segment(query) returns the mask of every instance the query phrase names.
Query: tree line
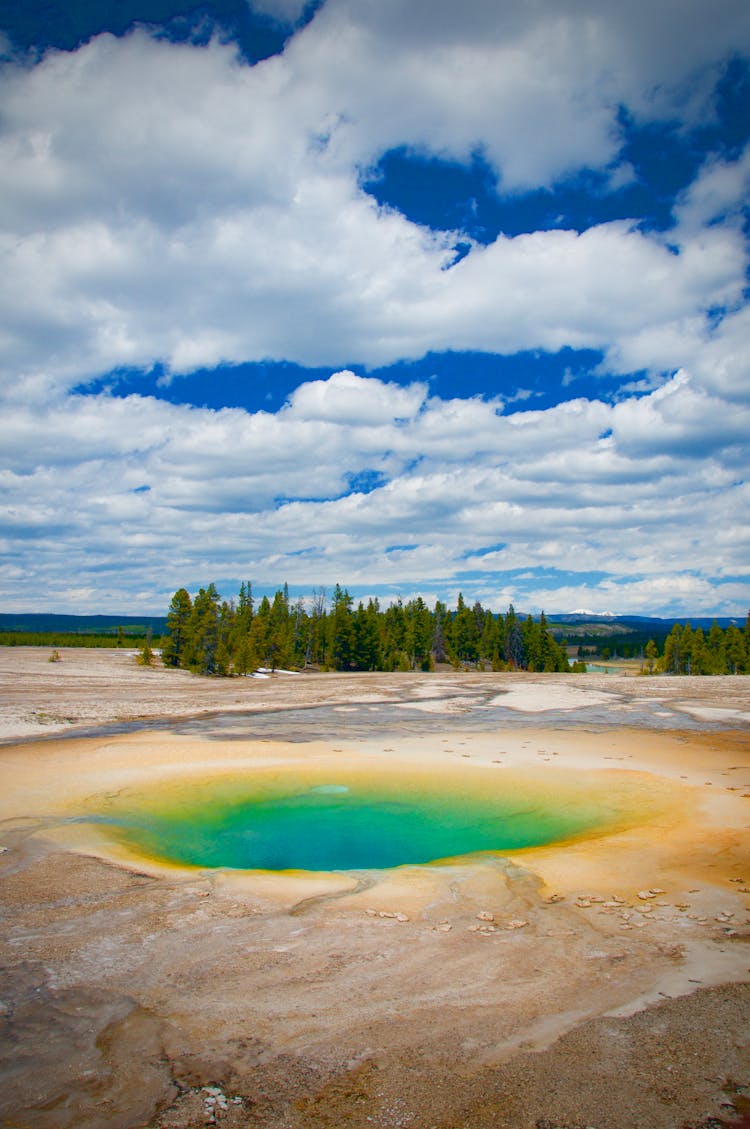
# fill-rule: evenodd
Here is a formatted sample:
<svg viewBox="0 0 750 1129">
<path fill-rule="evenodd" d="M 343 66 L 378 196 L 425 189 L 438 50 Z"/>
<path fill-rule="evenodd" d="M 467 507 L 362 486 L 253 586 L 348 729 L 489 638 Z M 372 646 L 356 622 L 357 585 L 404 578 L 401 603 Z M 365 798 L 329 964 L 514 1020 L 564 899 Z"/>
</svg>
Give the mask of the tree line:
<svg viewBox="0 0 750 1129">
<path fill-rule="evenodd" d="M 750 674 L 750 612 L 742 630 L 732 623 L 724 630 L 715 622 L 706 634 L 700 626 L 692 630 L 690 623 L 674 625 L 665 641 L 663 653 L 660 657 L 652 652 L 650 657 L 654 662 L 655 668 L 671 674 L 704 675 Z M 645 654 L 649 657 L 648 647 Z"/>
<path fill-rule="evenodd" d="M 167 634 L 162 643 L 162 663 L 208 675 L 244 675 L 260 668 L 316 669 L 343 671 L 384 671 L 433 670 L 438 663 L 489 670 L 570 671 L 566 649 L 554 640 L 543 613 L 539 620 L 517 616 L 511 604 L 505 616 L 484 608 L 478 600 L 469 606 L 460 594 L 454 610 L 438 600 L 431 610 L 420 596 L 403 603 L 400 599 L 383 610 L 377 598 L 355 604 L 346 589 L 337 584 L 329 601 L 325 589 L 315 590 L 309 602 L 301 598 L 291 602 L 286 584 L 271 598 L 254 599 L 251 583 L 242 583 L 237 600 L 222 600 L 213 582 L 192 597 L 184 587 L 174 593 L 167 618 Z"/>
<path fill-rule="evenodd" d="M 30 646 L 39 647 L 48 646 L 58 648 L 91 648 L 108 649 L 141 646 L 146 639 L 150 640 L 154 646 L 160 646 L 160 636 L 151 637 L 151 628 L 123 631 L 120 627 L 117 632 L 97 633 L 86 631 L 73 632 L 20 630 L 16 631 L 0 631 L 0 646 Z"/>
</svg>

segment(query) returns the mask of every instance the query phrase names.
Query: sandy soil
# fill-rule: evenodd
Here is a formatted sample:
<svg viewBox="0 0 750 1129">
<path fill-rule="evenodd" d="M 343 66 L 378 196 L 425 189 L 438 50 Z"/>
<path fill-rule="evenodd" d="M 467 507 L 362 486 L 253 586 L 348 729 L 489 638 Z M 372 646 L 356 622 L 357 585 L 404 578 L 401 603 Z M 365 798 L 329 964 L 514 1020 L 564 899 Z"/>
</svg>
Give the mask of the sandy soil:
<svg viewBox="0 0 750 1129">
<path fill-rule="evenodd" d="M 221 682 L 137 667 L 132 657 L 118 652 L 62 651 L 62 662 L 50 664 L 45 650 L 0 649 L 0 914 L 0 1126 L 183 1129 L 211 1124 L 288 1129 L 347 1126 L 428 1129 L 663 1129 L 734 1124 L 750 1089 L 750 680 L 516 675 L 307 675 Z M 77 816 L 123 790 L 203 773 L 312 763 L 396 771 L 406 766 L 577 782 L 643 797 L 636 816 L 614 831 L 539 849 L 361 874 L 281 876 L 180 868 L 133 856 Z M 82 728 L 139 720 L 150 724 L 127 732 L 81 735 Z"/>
</svg>

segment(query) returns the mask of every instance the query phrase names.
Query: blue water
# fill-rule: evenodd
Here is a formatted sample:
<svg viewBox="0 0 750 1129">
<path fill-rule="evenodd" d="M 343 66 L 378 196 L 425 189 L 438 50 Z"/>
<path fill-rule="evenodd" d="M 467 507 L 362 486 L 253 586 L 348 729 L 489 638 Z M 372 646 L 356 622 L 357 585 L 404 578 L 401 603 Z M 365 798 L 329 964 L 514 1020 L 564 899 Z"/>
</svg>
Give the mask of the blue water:
<svg viewBox="0 0 750 1129">
<path fill-rule="evenodd" d="M 591 832 L 611 822 L 616 812 L 580 790 L 566 794 L 557 789 L 500 783 L 497 775 L 461 786 L 453 777 L 438 786 L 432 777 L 384 779 L 363 776 L 340 780 L 312 780 L 308 777 L 250 777 L 195 782 L 187 786 L 133 798 L 95 816 L 96 822 L 106 825 L 116 839 L 141 855 L 184 865 L 211 868 L 328 871 L 378 869 L 429 862 L 479 852 L 503 852 L 551 843 Z"/>
</svg>

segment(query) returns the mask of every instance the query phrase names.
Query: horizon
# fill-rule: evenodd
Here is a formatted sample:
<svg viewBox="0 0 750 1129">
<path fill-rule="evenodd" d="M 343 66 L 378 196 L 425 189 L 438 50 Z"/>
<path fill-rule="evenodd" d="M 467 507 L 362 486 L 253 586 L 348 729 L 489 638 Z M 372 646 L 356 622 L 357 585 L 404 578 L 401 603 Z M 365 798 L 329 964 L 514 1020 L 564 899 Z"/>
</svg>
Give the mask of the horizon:
<svg viewBox="0 0 750 1129">
<path fill-rule="evenodd" d="M 731 616 L 696 613 L 678 617 L 671 616 L 663 617 L 646 615 L 637 612 L 623 613 L 583 611 L 579 610 L 568 611 L 560 610 L 532 612 L 522 607 L 513 607 L 514 612 L 521 620 L 531 615 L 536 621 L 543 615 L 549 623 L 577 615 L 584 622 L 591 620 L 639 620 L 661 622 L 731 621 L 743 626 L 750 613 L 750 609 L 743 615 Z M 146 611 L 122 613 L 116 611 L 72 612 L 53 610 L 10 610 L 0 609 L 0 620 L 14 616 L 25 617 L 51 617 L 88 619 L 101 618 L 119 620 L 124 623 L 141 619 L 166 619 L 169 612 L 168 607 L 160 612 Z M 253 590 L 255 608 L 266 596 L 271 603 L 274 595 L 283 589 L 279 587 L 257 593 Z M 295 595 L 290 591 L 290 605 L 302 598 L 305 610 L 309 614 L 314 599 L 311 595 L 306 599 L 299 593 Z M 384 610 L 401 599 L 404 605 L 419 597 L 419 593 L 409 598 L 394 597 L 387 602 L 379 601 L 380 609 Z M 510 607 L 501 608 L 491 605 L 482 605 L 484 610 L 498 616 L 506 616 Z M 360 602 L 366 606 L 369 599 L 378 600 L 375 596 L 353 597 L 351 602 L 354 609 Z M 220 599 L 237 603 L 235 595 L 228 596 L 220 592 Z M 326 613 L 331 610 L 331 599 L 326 596 L 325 607 Z M 429 610 L 434 611 L 435 602 L 424 601 Z M 447 604 L 446 609 L 450 613 L 457 611 L 455 605 Z M 472 599 L 465 598 L 466 605 L 471 608 L 476 601 Z M 342 585 L 343 590 L 351 595 L 346 585 Z M 190 596 L 193 600 L 197 592 L 191 592 Z M 0 632 L 9 629 L 0 627 Z"/>
<path fill-rule="evenodd" d="M 247 0 L 234 4 L 122 0 L 115 14 L 87 1 L 68 13 L 33 0 L 0 16 L 3 178 L 0 207 L 5 264 L 0 292 L 0 402 L 4 423 L 0 449 L 0 607 L 17 613 L 41 599 L 71 615 L 122 607 L 165 608 L 177 587 L 195 590 L 213 575 L 220 590 L 236 593 L 245 575 L 264 593 L 283 575 L 296 593 L 314 576 L 330 591 L 343 576 L 354 599 L 476 600 L 494 608 L 588 608 L 661 618 L 745 618 L 750 601 L 750 207 L 750 22 L 739 0 L 667 0 L 652 11 L 600 0 L 454 4 L 437 0 L 427 9 L 390 0 Z"/>
</svg>

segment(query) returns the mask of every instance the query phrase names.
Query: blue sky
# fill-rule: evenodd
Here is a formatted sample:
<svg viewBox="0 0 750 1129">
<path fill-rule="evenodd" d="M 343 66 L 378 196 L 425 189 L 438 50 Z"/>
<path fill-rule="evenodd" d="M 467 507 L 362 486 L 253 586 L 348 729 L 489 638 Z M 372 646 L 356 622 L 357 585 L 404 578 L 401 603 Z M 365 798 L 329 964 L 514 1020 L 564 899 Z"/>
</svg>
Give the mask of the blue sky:
<svg viewBox="0 0 750 1129">
<path fill-rule="evenodd" d="M 0 400 L 0 602 L 6 610 L 162 612 L 175 588 L 215 582 L 228 597 L 248 578 L 259 593 L 287 582 L 295 596 L 343 582 L 356 597 L 472 599 L 503 609 L 743 616 L 750 605 L 748 451 L 750 428 L 750 314 L 748 276 L 750 156 L 750 21 L 745 0 L 663 0 L 657 5 L 596 0 L 517 2 L 422 0 L 215 0 L 197 8 L 175 0 L 13 5 L 0 2 L 0 168 Z"/>
</svg>

